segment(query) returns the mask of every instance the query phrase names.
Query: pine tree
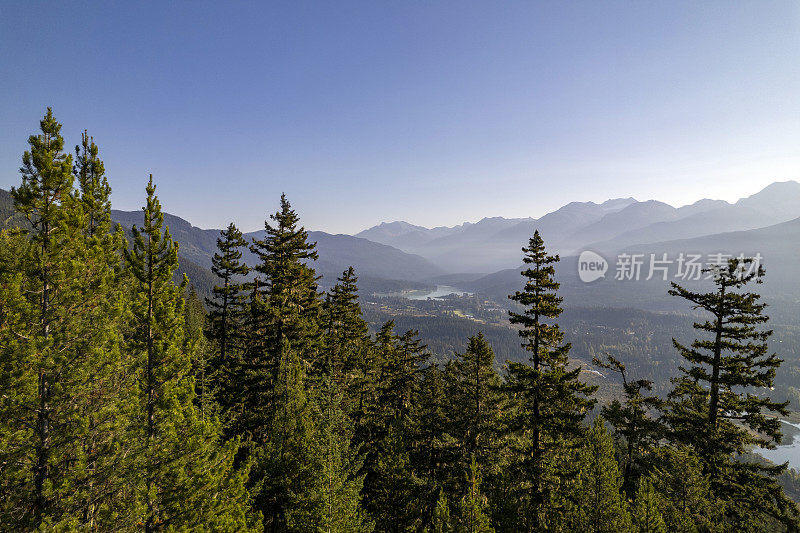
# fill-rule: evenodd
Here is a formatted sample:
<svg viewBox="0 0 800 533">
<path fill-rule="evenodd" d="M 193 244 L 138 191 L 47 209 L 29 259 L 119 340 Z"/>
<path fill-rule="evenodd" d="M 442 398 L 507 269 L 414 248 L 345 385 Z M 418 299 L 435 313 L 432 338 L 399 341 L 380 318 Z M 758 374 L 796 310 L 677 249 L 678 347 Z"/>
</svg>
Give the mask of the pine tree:
<svg viewBox="0 0 800 533">
<path fill-rule="evenodd" d="M 430 511 L 435 508 L 438 494 L 442 488 L 451 493 L 455 493 L 453 487 L 463 485 L 463 470 L 458 468 L 455 442 L 450 433 L 452 425 L 450 414 L 446 373 L 452 373 L 448 370 L 442 371 L 437 364 L 432 364 L 420 371 L 421 378 L 406 428 L 406 441 L 409 445 L 411 464 L 415 475 L 423 485 L 422 489 L 424 493 L 421 497 L 425 511 L 424 522 L 430 520 Z M 453 478 L 456 474 L 462 478 L 458 484 Z"/>
<path fill-rule="evenodd" d="M 419 390 L 419 376 L 423 363 L 429 356 L 413 330 L 399 336 L 394 332 L 394 321 L 389 321 L 376 334 L 375 347 L 380 367 L 378 375 L 376 397 L 366 419 L 364 447 L 366 451 L 364 467 L 364 506 L 374 520 L 378 531 L 404 531 L 408 528 L 419 527 L 429 494 L 423 480 L 415 475 L 411 452 L 417 448 L 412 409 Z"/>
<path fill-rule="evenodd" d="M 259 276 L 257 293 L 261 296 L 264 304 L 266 325 L 264 341 L 275 362 L 279 361 L 282 343 L 287 342 L 301 355 L 306 367 L 310 367 L 318 353 L 320 340 L 319 321 L 321 302 L 315 271 L 306 262 L 317 260 L 316 243 L 308 243 L 308 234 L 303 227 L 298 227 L 299 218 L 284 195 L 282 195 L 280 210 L 269 217 L 276 225 L 265 222 L 266 236 L 261 240 L 254 240 L 251 249 L 260 261 L 253 267 Z"/>
<path fill-rule="evenodd" d="M 213 368 L 211 364 L 212 356 L 212 347 L 204 333 L 208 328 L 206 310 L 193 284 L 189 286 L 186 292 L 184 310 L 184 352 L 192 355 L 192 365 L 195 382 L 196 404 L 200 411 L 201 418 L 205 420 L 206 416 L 216 416 L 217 406 L 216 399 L 217 389 L 212 380 Z"/>
<path fill-rule="evenodd" d="M 428 360 L 427 346 L 423 345 L 416 330 L 410 330 L 399 336 L 393 334 L 394 322 L 390 322 L 384 325 L 378 335 L 378 344 L 383 348 L 380 352 L 382 359 L 382 376 L 380 380 L 379 403 L 383 405 L 389 420 L 398 420 L 406 422 L 412 409 L 413 398 L 418 389 L 419 375 L 423 367 L 424 362 Z"/>
<path fill-rule="evenodd" d="M 725 503 L 717 498 L 712 493 L 707 475 L 703 474 L 701 462 L 691 449 L 684 446 L 666 447 L 656 449 L 653 470 L 647 479 L 651 482 L 661 503 L 662 515 L 668 531 L 698 531 L 719 532 L 728 530 L 723 521 Z"/>
<path fill-rule="evenodd" d="M 82 291 L 84 299 L 92 292 L 96 298 L 93 304 L 96 315 L 90 319 L 99 335 L 95 340 L 104 339 L 98 343 L 87 338 L 79 349 L 85 356 L 84 363 L 88 389 L 82 415 L 86 423 L 81 439 L 82 459 L 78 463 L 82 470 L 76 493 L 81 500 L 81 522 L 89 528 L 119 528 L 127 518 L 116 510 L 125 495 L 126 476 L 130 466 L 127 456 L 128 447 L 124 439 L 126 426 L 129 422 L 127 408 L 133 401 L 133 384 L 121 352 L 123 342 L 125 315 L 128 304 L 125 292 L 128 277 L 121 265 L 121 252 L 124 246 L 125 237 L 120 225 L 111 233 L 111 192 L 97 145 L 83 132 L 83 152 L 76 146 L 76 165 L 72 170 L 80 186 L 79 197 L 87 255 L 84 263 L 88 267 L 83 280 L 91 289 Z"/>
<path fill-rule="evenodd" d="M 641 478 L 636 492 L 634 505 L 631 513 L 636 529 L 639 533 L 668 533 L 667 527 L 662 515 L 661 509 L 663 505 L 660 495 L 656 492 L 650 479 L 648 478 Z"/>
<path fill-rule="evenodd" d="M 664 403 L 657 396 L 647 395 L 642 391 L 652 391 L 652 382 L 648 380 L 629 381 L 625 365 L 611 355 L 607 355 L 605 360 L 594 358 L 594 364 L 619 374 L 622 380 L 624 399 L 624 404 L 617 399 L 602 408 L 602 415 L 614 428 L 616 436 L 621 439 L 624 450 L 623 490 L 632 498 L 644 469 L 647 453 L 658 445 L 659 440 L 664 436 L 664 430 L 661 421 L 652 417 L 651 413 L 661 408 Z"/>
<path fill-rule="evenodd" d="M 243 288 L 242 278 L 248 274 L 249 268 L 242 261 L 242 250 L 247 244 L 241 232 L 232 222 L 227 229 L 221 231 L 217 243 L 218 251 L 213 255 L 211 271 L 220 279 L 222 284 L 212 288 L 213 298 L 206 298 L 206 304 L 209 309 L 209 318 L 210 322 L 209 337 L 218 343 L 219 357 L 219 366 L 224 367 L 231 349 L 237 346 L 238 337 L 241 333 L 242 294 Z"/>
<path fill-rule="evenodd" d="M 212 259 L 212 272 L 222 281 L 212 289 L 213 298 L 206 298 L 206 304 L 209 310 L 207 336 L 216 346 L 216 352 L 209 362 L 212 380 L 215 385 L 217 399 L 221 407 L 225 419 L 230 425 L 236 417 L 237 405 L 241 404 L 238 395 L 238 374 L 243 345 L 245 310 L 245 285 L 243 278 L 249 273 L 249 268 L 242 261 L 242 250 L 247 244 L 242 234 L 232 222 L 227 229 L 221 231 L 217 243 L 217 250 Z"/>
<path fill-rule="evenodd" d="M 60 134 L 61 126 L 53 117 L 52 109 L 48 108 L 46 115 L 40 123 L 41 134 L 28 138 L 31 149 L 23 154 L 22 186 L 11 190 L 16 209 L 23 213 L 32 226 L 31 237 L 38 249 L 38 309 L 28 311 L 36 314 L 31 318 L 36 324 L 43 349 L 52 343 L 54 315 L 57 310 L 52 307 L 54 284 L 59 277 L 57 260 L 60 249 L 69 242 L 61 224 L 72 201 L 71 157 L 62 152 L 64 143 Z M 66 361 L 52 361 L 49 355 L 42 353 L 37 378 L 37 392 L 38 405 L 30 410 L 36 414 L 36 421 L 30 424 L 35 428 L 32 435 L 36 442 L 33 469 L 33 509 L 20 510 L 24 513 L 32 511 L 34 524 L 41 524 L 44 517 L 50 513 L 54 497 L 48 494 L 54 463 L 68 459 L 53 456 L 51 430 L 53 426 L 53 394 L 59 366 Z M 36 346 L 31 346 L 35 352 L 39 351 Z"/>
<path fill-rule="evenodd" d="M 570 530 L 591 533 L 615 533 L 633 530 L 626 500 L 621 496 L 622 478 L 618 464 L 615 458 L 613 441 L 606 429 L 602 418 L 598 417 L 590 428 L 585 443 L 578 452 L 578 461 L 579 471 L 576 481 L 574 501 L 575 505 L 569 512 Z"/>
<path fill-rule="evenodd" d="M 438 499 L 433 513 L 431 526 L 426 530 L 430 533 L 453 533 L 454 529 L 451 523 L 451 519 L 448 500 L 447 496 L 443 490 L 440 490 Z"/>
<path fill-rule="evenodd" d="M 323 495 L 319 489 L 319 478 L 323 472 L 321 450 L 315 445 L 318 438 L 314 414 L 316 407 L 306 393 L 305 382 L 305 372 L 300 358 L 287 342 L 283 342 L 275 393 L 276 402 L 274 419 L 271 426 L 270 439 L 264 446 L 256 449 L 256 468 L 254 477 L 258 483 L 255 498 L 256 507 L 263 512 L 265 529 L 269 531 L 311 531 L 316 518 L 323 515 Z"/>
<path fill-rule="evenodd" d="M 498 447 L 498 434 L 500 430 L 500 417 L 503 400 L 501 381 L 494 368 L 495 357 L 492 349 L 482 333 L 470 337 L 464 353 L 456 353 L 453 365 L 454 383 L 451 398 L 451 408 L 449 417 L 452 422 L 452 436 L 458 443 L 459 449 L 458 468 L 462 471 L 470 466 L 473 459 L 477 461 L 478 467 L 483 471 L 497 472 L 497 461 L 493 459 Z"/>
<path fill-rule="evenodd" d="M 352 266 L 337 279 L 337 282 L 326 295 L 322 310 L 323 344 L 323 356 L 317 363 L 316 374 L 335 374 L 346 389 L 353 389 L 369 349 L 368 324 L 364 321 L 358 299 L 357 277 Z M 347 400 L 354 401 L 359 395 L 348 395 Z M 351 390 L 354 394 L 357 390 Z"/>
<path fill-rule="evenodd" d="M 265 222 L 266 235 L 260 240 L 254 240 L 251 249 L 259 261 L 254 267 L 257 275 L 252 287 L 250 309 L 246 335 L 247 349 L 242 358 L 240 374 L 242 405 L 241 422 L 242 432 L 258 446 L 267 440 L 276 407 L 275 391 L 280 361 L 283 356 L 283 345 L 288 343 L 301 359 L 305 370 L 314 367 L 319 355 L 321 341 L 320 320 L 321 297 L 317 290 L 317 277 L 309 262 L 317 259 L 316 244 L 308 242 L 308 234 L 299 224 L 299 218 L 283 194 L 280 210 L 269 217 L 275 223 Z"/>
<path fill-rule="evenodd" d="M 348 402 L 347 411 L 354 424 L 354 442 L 359 445 L 368 458 L 372 449 L 372 445 L 377 437 L 376 431 L 379 427 L 376 417 L 380 410 L 378 405 L 379 383 L 381 372 L 381 359 L 378 352 L 370 337 L 362 340 L 356 340 L 359 344 L 363 341 L 363 348 L 352 352 L 355 357 L 347 366 L 349 376 L 346 396 Z M 365 463 L 369 463 L 369 459 L 366 459 Z"/>
<path fill-rule="evenodd" d="M 116 435 L 118 398 L 115 393 L 120 378 L 118 322 L 121 302 L 114 297 L 117 240 L 108 234 L 96 239 L 86 239 L 84 211 L 73 188 L 71 157 L 64 153 L 60 126 L 49 109 L 40 123 L 40 133 L 29 137 L 30 150 L 23 154 L 22 185 L 12 190 L 15 207 L 28 222 L 15 242 L 19 255 L 12 259 L 8 255 L 0 269 L 0 390 L 0 464 L 5 465 L 0 476 L 0 528 L 11 529 L 70 527 L 96 523 L 99 506 L 107 502 L 119 487 L 117 475 L 107 469 L 118 457 L 101 456 L 121 443 Z"/>
<path fill-rule="evenodd" d="M 326 376 L 320 388 L 318 398 L 318 425 L 315 445 L 320 452 L 321 471 L 317 478 L 317 490 L 321 497 L 322 503 L 319 515 L 309 518 L 314 531 L 344 531 L 357 533 L 372 531 L 373 525 L 361 507 L 361 497 L 360 492 L 363 486 L 363 476 L 358 473 L 363 463 L 363 458 L 358 447 L 353 444 L 353 424 L 342 408 L 343 398 L 338 381 L 331 376 Z"/>
<path fill-rule="evenodd" d="M 191 353 L 185 353 L 184 306 L 185 283 L 177 287 L 171 279 L 178 264 L 178 245 L 170 238 L 169 228 L 163 229 L 163 217 L 151 175 L 147 188 L 143 228 L 133 227 L 133 247 L 124 254 L 135 281 L 132 288 L 134 329 L 129 343 L 139 389 L 130 439 L 135 444 L 136 472 L 134 512 L 145 531 L 204 527 L 209 529 L 232 531 L 257 525 L 248 515 L 248 496 L 243 486 L 248 470 L 234 471 L 232 462 L 238 446 L 236 440 L 222 445 L 219 441 L 220 426 L 214 419 L 204 420 L 196 407 Z"/>
<path fill-rule="evenodd" d="M 683 298 L 710 315 L 709 319 L 694 324 L 694 328 L 706 335 L 687 346 L 673 340 L 675 346 L 688 365 L 681 368 L 683 376 L 675 380 L 668 416 L 677 441 L 693 446 L 701 458 L 715 496 L 726 503 L 726 518 L 733 527 L 743 528 L 761 513 L 781 521 L 789 527 L 800 527 L 798 509 L 783 493 L 775 479 L 786 466 L 767 466 L 736 459 L 753 445 L 773 446 L 781 440 L 780 421 L 770 413 L 786 415 L 788 403 L 775 402 L 765 395 L 753 393 L 756 389 L 765 390 L 773 387 L 776 370 L 782 361 L 774 353 L 770 354 L 767 342 L 772 332 L 761 328 L 768 320 L 758 294 L 750 292 L 737 292 L 751 282 L 759 283 L 764 275 L 763 267 L 749 258 L 729 260 L 728 264 L 710 269 L 716 287 L 714 292 L 696 294 L 674 283 L 669 294 Z"/>
<path fill-rule="evenodd" d="M 93 139 L 84 131 L 81 145 L 75 147 L 75 165 L 72 171 L 80 186 L 80 199 L 86 219 L 86 231 L 89 236 L 101 235 L 108 232 L 111 227 L 110 202 L 111 189 L 108 183 L 103 162 L 99 158 L 99 150 Z"/>
<path fill-rule="evenodd" d="M 400 421 L 395 419 L 387 429 L 384 438 L 374 444 L 375 460 L 365 479 L 372 482 L 365 486 L 365 507 L 374 520 L 377 531 L 397 533 L 416 530 L 421 526 L 421 516 L 424 510 L 420 507 L 425 503 L 425 494 L 423 482 L 414 475 L 409 452 L 404 436 L 405 432 Z"/>
<path fill-rule="evenodd" d="M 524 263 L 529 266 L 521 273 L 527 280 L 524 289 L 508 297 L 525 308 L 523 312 L 509 311 L 511 323 L 521 326 L 519 334 L 524 340 L 522 345 L 530 354 L 530 365 L 512 362 L 508 365 L 507 388 L 519 403 L 516 412 L 509 424 L 509 429 L 515 433 L 522 433 L 525 438 L 518 467 L 524 479 L 519 485 L 524 503 L 520 519 L 524 528 L 537 530 L 545 526 L 545 515 L 555 516 L 545 511 L 553 499 L 551 494 L 557 481 L 565 473 L 547 472 L 560 452 L 583 433 L 582 421 L 595 402 L 588 397 L 597 389 L 579 381 L 580 367 L 570 369 L 568 354 L 571 344 L 562 344 L 563 334 L 556 325 L 544 321 L 557 319 L 561 312 L 561 298 L 555 295 L 559 285 L 554 279 L 554 265 L 560 257 L 548 255 L 537 230 L 524 249 Z"/>
<path fill-rule="evenodd" d="M 486 499 L 481 493 L 480 489 L 481 481 L 480 469 L 475 459 L 473 458 L 467 480 L 467 492 L 461 501 L 460 510 L 460 531 L 467 533 L 494 533 L 494 529 L 491 526 L 489 518 L 485 512 L 487 505 Z"/>
</svg>

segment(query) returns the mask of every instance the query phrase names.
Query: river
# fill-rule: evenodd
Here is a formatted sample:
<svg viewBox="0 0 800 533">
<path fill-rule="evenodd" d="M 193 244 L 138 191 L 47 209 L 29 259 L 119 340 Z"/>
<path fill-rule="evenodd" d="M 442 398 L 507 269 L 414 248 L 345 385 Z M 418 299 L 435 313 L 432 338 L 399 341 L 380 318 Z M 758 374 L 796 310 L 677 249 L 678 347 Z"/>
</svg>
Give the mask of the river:
<svg viewBox="0 0 800 533">
<path fill-rule="evenodd" d="M 790 468 L 800 471 L 800 424 L 792 423 L 782 420 L 783 428 L 782 428 L 784 435 L 794 435 L 791 444 L 777 446 L 774 450 L 759 448 L 755 450 L 757 453 L 776 464 L 781 464 L 788 461 Z"/>
</svg>

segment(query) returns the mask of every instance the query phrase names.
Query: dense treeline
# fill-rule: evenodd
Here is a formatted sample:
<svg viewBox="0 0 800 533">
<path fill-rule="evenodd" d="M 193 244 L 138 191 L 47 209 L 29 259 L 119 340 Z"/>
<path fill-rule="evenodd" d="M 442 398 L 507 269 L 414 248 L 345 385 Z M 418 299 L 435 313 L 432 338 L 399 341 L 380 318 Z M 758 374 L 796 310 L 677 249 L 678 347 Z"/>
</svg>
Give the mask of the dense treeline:
<svg viewBox="0 0 800 533">
<path fill-rule="evenodd" d="M 763 271 L 746 273 L 748 261 L 735 261 L 716 271 L 711 293 L 692 293 L 676 285 L 670 291 L 704 311 L 707 319 L 696 324 L 699 338 L 690 344 L 674 343 L 682 365 L 665 400 L 652 393 L 652 382 L 632 375 L 612 354 L 598 354 L 596 364 L 621 376 L 624 394 L 590 422 L 596 389 L 583 381 L 557 322 L 562 310 L 554 275 L 559 258 L 548 254 L 537 232 L 523 250 L 526 267 L 511 318 L 530 360 L 511 363 L 498 373 L 493 349 L 482 333 L 474 332 L 449 362 L 436 362 L 414 331 L 400 332 L 391 320 L 371 335 L 359 304 L 356 272 L 348 268 L 331 289 L 321 292 L 313 266 L 318 254 L 285 196 L 266 222 L 264 238 L 248 242 L 233 223 L 221 233 L 212 267 L 218 283 L 204 302 L 185 280 L 175 283 L 179 249 L 165 224 L 152 176 L 147 184 L 143 223 L 127 237 L 120 227 L 111 228 L 109 186 L 97 146 L 85 133 L 74 157 L 65 152 L 59 126 L 49 109 L 23 158 L 21 185 L 11 191 L 21 225 L 0 233 L 0 529 L 15 530 L 356 532 L 379 531 L 481 532 L 498 531 L 796 531 L 798 510 L 775 480 L 786 468 L 748 459 L 750 448 L 780 441 L 778 416 L 787 409 L 766 396 L 781 361 L 767 350 L 764 304 L 744 286 L 763 277 Z M 242 251 L 248 247 L 258 260 L 244 265 Z"/>
</svg>

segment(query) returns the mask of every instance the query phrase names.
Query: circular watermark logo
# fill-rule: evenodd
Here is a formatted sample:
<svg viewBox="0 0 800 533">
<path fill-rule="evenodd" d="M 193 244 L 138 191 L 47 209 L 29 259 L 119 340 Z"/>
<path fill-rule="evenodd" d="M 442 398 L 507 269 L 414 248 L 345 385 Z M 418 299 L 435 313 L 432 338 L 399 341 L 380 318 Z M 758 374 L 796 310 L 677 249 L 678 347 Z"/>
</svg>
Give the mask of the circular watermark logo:
<svg viewBox="0 0 800 533">
<path fill-rule="evenodd" d="M 581 281 L 585 283 L 589 283 L 605 277 L 608 267 L 608 263 L 602 256 L 595 252 L 586 250 L 581 253 L 578 260 L 578 274 Z"/>
</svg>

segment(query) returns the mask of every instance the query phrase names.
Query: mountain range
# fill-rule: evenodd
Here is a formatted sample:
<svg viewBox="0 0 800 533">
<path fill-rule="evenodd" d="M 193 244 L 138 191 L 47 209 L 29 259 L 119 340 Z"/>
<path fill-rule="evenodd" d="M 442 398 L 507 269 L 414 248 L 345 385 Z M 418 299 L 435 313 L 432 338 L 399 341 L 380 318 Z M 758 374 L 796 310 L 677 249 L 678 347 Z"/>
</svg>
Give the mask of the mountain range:
<svg viewBox="0 0 800 533">
<path fill-rule="evenodd" d="M 773 183 L 757 193 L 731 204 L 725 201 L 704 199 L 689 205 L 677 208 L 656 200 L 638 201 L 632 198 L 613 199 L 599 204 L 592 202 L 573 202 L 541 217 L 523 219 L 485 218 L 476 223 L 444 228 L 428 229 L 403 222 L 384 223 L 361 232 L 356 235 L 420 255 L 450 273 L 463 272 L 489 273 L 517 266 L 521 258 L 521 248 L 537 228 L 551 252 L 574 256 L 586 248 L 611 253 L 636 245 L 760 228 L 800 217 L 800 184 L 794 181 Z"/>
<path fill-rule="evenodd" d="M 319 231 L 309 231 L 309 240 L 316 242 L 319 258 L 314 267 L 323 277 L 323 285 L 328 285 L 350 265 L 355 267 L 367 291 L 446 284 L 501 298 L 517 287 L 522 254 L 521 249 L 536 229 L 540 231 L 550 252 L 563 255 L 558 274 L 567 298 L 573 297 L 584 303 L 595 302 L 658 308 L 654 295 L 664 293 L 663 284 L 638 283 L 633 291 L 613 282 L 613 257 L 620 252 L 648 254 L 695 252 L 761 253 L 769 272 L 765 290 L 794 299 L 797 283 L 791 283 L 800 255 L 794 244 L 800 241 L 800 184 L 794 181 L 773 183 L 757 193 L 733 203 L 706 199 L 678 208 L 656 200 L 638 201 L 633 198 L 618 198 L 599 203 L 573 202 L 538 218 L 512 218 L 494 217 L 450 227 L 425 228 L 400 221 L 379 224 L 355 235 L 331 234 Z M 210 268 L 220 230 L 198 228 L 182 218 L 165 213 L 165 223 L 180 246 L 181 269 L 206 293 L 214 283 Z M 603 280 L 587 285 L 578 281 L 576 255 L 585 248 L 597 252 L 609 260 L 611 270 Z M 0 227 L 19 222 L 8 191 L 0 190 Z M 142 221 L 142 212 L 113 210 L 112 219 L 127 228 Z M 263 238 L 264 230 L 246 233 L 248 240 Z M 243 257 L 248 264 L 254 264 L 255 258 L 247 249 Z"/>
<path fill-rule="evenodd" d="M 323 278 L 323 287 L 332 284 L 339 275 L 351 265 L 356 269 L 365 288 L 379 290 L 419 286 L 420 281 L 446 274 L 443 270 L 422 257 L 402 251 L 393 247 L 354 236 L 338 234 L 334 235 L 319 231 L 309 231 L 309 241 L 316 242 L 319 259 L 315 264 L 315 269 Z M 194 285 L 202 292 L 207 294 L 216 281 L 210 270 L 212 257 L 216 250 L 216 241 L 220 234 L 219 229 L 201 229 L 182 218 L 164 212 L 164 223 L 170 230 L 172 238 L 179 243 L 180 274 L 186 273 Z M 24 223 L 24 219 L 13 209 L 13 201 L 8 191 L 0 189 L 0 229 L 11 225 Z M 112 210 L 112 221 L 119 224 L 128 232 L 134 224 L 139 225 L 143 223 L 143 211 L 126 211 Z M 247 241 L 264 238 L 264 229 L 244 234 Z M 243 250 L 243 260 L 250 265 L 255 264 L 256 259 L 250 250 Z"/>
<path fill-rule="evenodd" d="M 396 248 L 353 236 L 340 234 L 335 235 L 319 231 L 309 231 L 309 241 L 317 243 L 318 260 L 315 264 L 315 269 L 322 274 L 333 274 L 338 275 L 352 265 L 364 276 L 400 280 L 418 281 L 443 274 L 443 270 L 421 257 L 401 251 Z M 211 258 L 216 251 L 216 241 L 220 234 L 220 229 L 201 229 L 193 226 L 185 220 L 174 215 L 164 214 L 164 222 L 170 229 L 172 238 L 180 243 L 180 254 L 198 265 L 210 269 L 211 265 Z M 143 215 L 141 211 L 122 211 L 112 210 L 112 220 L 119 223 L 124 227 L 129 227 L 135 224 L 142 225 Z M 263 239 L 265 230 L 245 233 L 246 240 Z M 250 250 L 244 250 L 243 259 L 248 264 L 255 264 L 255 258 Z"/>
</svg>

